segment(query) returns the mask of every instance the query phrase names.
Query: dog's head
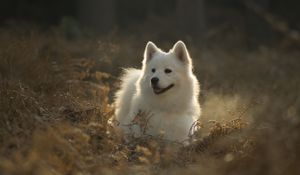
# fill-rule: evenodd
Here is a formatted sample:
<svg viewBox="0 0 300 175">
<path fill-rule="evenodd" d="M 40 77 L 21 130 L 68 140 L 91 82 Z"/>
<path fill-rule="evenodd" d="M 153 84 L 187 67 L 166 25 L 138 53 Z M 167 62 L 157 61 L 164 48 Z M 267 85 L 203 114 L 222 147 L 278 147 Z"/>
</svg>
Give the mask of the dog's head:
<svg viewBox="0 0 300 175">
<path fill-rule="evenodd" d="M 169 52 L 165 52 L 158 48 L 154 43 L 149 41 L 146 46 L 144 54 L 143 66 L 144 76 L 144 80 L 152 89 L 155 94 L 159 95 L 167 92 L 174 88 L 182 86 L 181 84 L 187 82 L 185 81 L 190 74 L 192 69 L 192 61 L 187 50 L 185 45 L 182 41 L 178 41 Z"/>
</svg>

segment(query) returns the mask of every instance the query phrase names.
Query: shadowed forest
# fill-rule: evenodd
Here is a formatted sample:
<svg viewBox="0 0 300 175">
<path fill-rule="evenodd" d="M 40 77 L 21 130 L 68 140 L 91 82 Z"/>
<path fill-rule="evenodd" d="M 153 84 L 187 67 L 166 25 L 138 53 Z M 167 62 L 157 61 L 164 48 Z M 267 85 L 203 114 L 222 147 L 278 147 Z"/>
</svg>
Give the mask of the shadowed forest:
<svg viewBox="0 0 300 175">
<path fill-rule="evenodd" d="M 140 1 L 136 0 L 81 0 L 71 1 L 3 0 L 0 6 L 0 174 L 13 175 L 36 174 L 36 175 L 83 174 L 195 174 L 214 175 L 218 174 L 263 175 L 300 174 L 300 166 L 300 20 L 299 1 L 293 0 L 167 0 L 163 1 L 153 0 Z M 170 142 L 159 137 L 144 136 L 127 142 L 107 122 L 114 114 L 114 94 L 121 84 L 119 78 L 123 68 L 129 67 L 140 68 L 146 41 L 152 41 L 165 51 L 169 50 L 177 40 L 184 40 L 193 60 L 195 74 L 200 82 L 201 88 L 199 100 L 202 108 L 202 115 L 196 126 L 198 129 L 191 144 L 187 145 L 175 142 Z"/>
</svg>

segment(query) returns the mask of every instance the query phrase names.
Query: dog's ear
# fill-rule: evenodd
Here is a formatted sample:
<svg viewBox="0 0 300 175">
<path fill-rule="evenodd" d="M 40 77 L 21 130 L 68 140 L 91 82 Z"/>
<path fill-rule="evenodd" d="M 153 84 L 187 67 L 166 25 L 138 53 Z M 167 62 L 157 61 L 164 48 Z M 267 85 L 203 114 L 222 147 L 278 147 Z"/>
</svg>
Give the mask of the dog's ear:
<svg viewBox="0 0 300 175">
<path fill-rule="evenodd" d="M 147 62 L 151 60 L 155 52 L 156 53 L 158 50 L 157 46 L 153 43 L 154 42 L 149 41 L 148 42 L 145 49 L 144 54 L 144 61 Z"/>
<path fill-rule="evenodd" d="M 172 49 L 172 51 L 176 56 L 178 59 L 184 63 L 189 64 L 191 63 L 191 61 L 188 50 L 187 49 L 185 44 L 183 43 L 185 42 L 179 41 L 175 43 Z"/>
</svg>

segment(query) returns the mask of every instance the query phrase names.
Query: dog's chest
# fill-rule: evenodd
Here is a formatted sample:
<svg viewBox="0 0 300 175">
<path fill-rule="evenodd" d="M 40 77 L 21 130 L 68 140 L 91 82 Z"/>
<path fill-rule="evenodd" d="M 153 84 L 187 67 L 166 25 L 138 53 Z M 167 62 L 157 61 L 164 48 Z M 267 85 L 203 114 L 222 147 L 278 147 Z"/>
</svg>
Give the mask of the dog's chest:
<svg viewBox="0 0 300 175">
<path fill-rule="evenodd" d="M 162 113 L 157 113 L 152 116 L 149 121 L 149 129 L 148 133 L 154 135 L 163 135 L 165 139 L 176 140 L 183 140 L 187 138 L 191 127 L 194 121 L 192 116 L 187 116 L 186 114 L 182 113 L 168 113 L 160 112 Z"/>
</svg>

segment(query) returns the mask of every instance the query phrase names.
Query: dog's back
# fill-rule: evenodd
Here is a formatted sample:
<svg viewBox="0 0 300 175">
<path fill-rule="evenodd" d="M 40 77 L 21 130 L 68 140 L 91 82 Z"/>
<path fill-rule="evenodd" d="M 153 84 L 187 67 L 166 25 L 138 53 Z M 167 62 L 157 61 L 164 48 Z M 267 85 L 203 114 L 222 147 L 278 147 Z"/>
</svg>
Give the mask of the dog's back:
<svg viewBox="0 0 300 175">
<path fill-rule="evenodd" d="M 116 115 L 115 119 L 119 121 L 121 123 L 128 122 L 128 115 L 131 107 L 131 103 L 133 96 L 136 92 L 136 83 L 139 78 L 141 74 L 141 70 L 135 69 L 126 69 L 125 68 L 124 73 L 121 79 L 121 85 L 120 89 L 116 94 L 116 98 L 115 102 L 116 108 Z"/>
</svg>

